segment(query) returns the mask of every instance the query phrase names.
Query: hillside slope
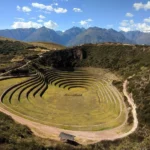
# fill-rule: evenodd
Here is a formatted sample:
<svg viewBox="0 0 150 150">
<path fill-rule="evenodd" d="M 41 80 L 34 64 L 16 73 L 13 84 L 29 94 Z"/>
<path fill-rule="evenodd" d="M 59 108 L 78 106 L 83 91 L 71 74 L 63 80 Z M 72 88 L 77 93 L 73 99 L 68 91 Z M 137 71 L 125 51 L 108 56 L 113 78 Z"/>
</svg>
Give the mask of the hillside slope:
<svg viewBox="0 0 150 150">
<path fill-rule="evenodd" d="M 0 38 L 0 54 L 9 54 L 13 52 L 21 51 L 29 48 L 33 46 L 32 45 L 22 42 L 8 39 L 2 38 Z"/>
<path fill-rule="evenodd" d="M 15 41 L 17 40 L 1 37 L 0 38 L 0 74 L 12 69 L 14 69 L 20 66 L 21 66 L 27 62 L 31 59 L 37 58 L 39 54 L 43 53 L 46 51 L 52 50 L 56 50 L 63 49 L 64 47 L 64 46 L 53 43 L 44 43 L 40 42 L 32 43 L 27 43 L 19 41 Z"/>
<path fill-rule="evenodd" d="M 67 30 L 63 33 L 62 33 L 61 37 L 63 41 L 64 45 L 72 45 L 68 43 L 70 42 L 70 41 L 76 38 L 77 35 L 79 35 L 85 31 L 85 29 L 84 28 L 74 27 L 72 28 L 71 28 Z"/>
<path fill-rule="evenodd" d="M 43 27 L 42 27 L 38 29 L 29 36 L 23 40 L 26 41 L 31 42 L 35 41 L 33 42 L 38 41 L 49 42 L 53 42 L 61 44 L 62 43 L 59 35 L 53 30 Z"/>
<path fill-rule="evenodd" d="M 29 42 L 29 44 L 33 44 L 32 45 L 45 48 L 49 50 L 55 50 L 64 49 L 65 47 L 65 46 L 58 44 L 50 42 Z"/>
<path fill-rule="evenodd" d="M 27 29 L 23 29 L 19 28 L 21 29 L 17 29 L 5 30 L 0 30 L 0 36 L 2 36 L 14 39 L 18 40 L 22 40 L 22 41 L 29 36 L 34 32 L 35 32 L 36 29 L 32 28 Z"/>
</svg>

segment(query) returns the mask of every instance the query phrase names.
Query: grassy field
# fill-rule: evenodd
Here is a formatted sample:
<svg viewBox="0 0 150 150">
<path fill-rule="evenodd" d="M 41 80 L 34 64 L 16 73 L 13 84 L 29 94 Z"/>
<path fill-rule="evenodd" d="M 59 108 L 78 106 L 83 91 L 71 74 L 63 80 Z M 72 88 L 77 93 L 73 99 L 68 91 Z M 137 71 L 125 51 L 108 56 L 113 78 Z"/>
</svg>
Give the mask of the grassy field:
<svg viewBox="0 0 150 150">
<path fill-rule="evenodd" d="M 19 78 L 11 79 L 0 81 L 0 87 L 1 91 L 5 91 L 1 97 L 2 101 L 0 105 L 2 107 L 4 107 L 10 111 L 23 117 L 48 125 L 70 130 L 95 131 L 107 129 L 116 127 L 120 125 L 125 121 L 126 115 L 126 110 L 122 96 L 116 88 L 111 84 L 112 80 L 109 76 L 108 78 L 109 73 L 101 71 L 100 72 L 88 69 L 83 70 L 83 69 L 72 72 L 53 70 L 47 69 L 44 74 L 40 73 L 31 78 L 26 79 L 24 78 Z"/>
</svg>

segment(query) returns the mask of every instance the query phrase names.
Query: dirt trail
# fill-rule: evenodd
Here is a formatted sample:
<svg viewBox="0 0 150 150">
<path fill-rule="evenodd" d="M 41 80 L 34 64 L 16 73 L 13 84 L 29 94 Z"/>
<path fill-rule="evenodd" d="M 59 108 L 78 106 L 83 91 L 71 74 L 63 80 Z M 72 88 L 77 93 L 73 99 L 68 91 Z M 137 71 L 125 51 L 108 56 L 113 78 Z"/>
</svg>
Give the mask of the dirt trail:
<svg viewBox="0 0 150 150">
<path fill-rule="evenodd" d="M 21 69 L 27 66 L 31 61 L 28 61 L 28 62 L 20 67 L 16 68 L 17 69 Z M 13 70 L 10 70 L 4 73 L 0 74 L 0 76 L 2 76 L 6 75 L 15 69 L 11 69 Z"/>
<path fill-rule="evenodd" d="M 124 135 L 126 136 L 132 133 L 137 129 L 138 125 L 138 121 L 136 109 L 136 104 L 135 104 L 133 99 L 132 94 L 128 94 L 127 89 L 128 82 L 126 79 L 123 85 L 123 92 L 125 96 L 126 96 L 128 101 L 131 106 L 133 118 L 133 126 L 131 130 L 127 133 Z"/>
<path fill-rule="evenodd" d="M 27 63 L 15 69 L 17 69 L 21 69 L 25 67 L 31 63 L 30 59 L 29 61 L 25 62 Z M 4 73 L 1 73 L 0 76 L 2 76 L 6 75 L 12 71 L 15 70 L 13 69 L 11 70 L 10 70 Z M 42 56 L 44 53 L 40 54 L 39 53 L 39 57 L 43 57 Z"/>
<path fill-rule="evenodd" d="M 126 80 L 123 84 L 123 92 L 125 96 L 126 96 L 129 103 L 132 108 L 133 120 L 134 118 L 133 124 L 130 130 L 126 132 L 124 132 L 126 128 L 125 126 L 121 126 L 113 129 L 110 129 L 102 131 L 75 131 L 60 129 L 58 128 L 45 125 L 32 121 L 29 120 L 16 115 L 10 112 L 5 109 L 0 107 L 0 111 L 10 116 L 17 122 L 21 124 L 26 125 L 32 130 L 34 134 L 40 137 L 45 138 L 49 138 L 57 140 L 59 140 L 59 136 L 60 132 L 64 132 L 76 136 L 76 141 L 84 145 L 95 143 L 96 143 L 103 140 L 114 140 L 120 138 L 126 137 L 127 136 L 135 131 L 138 125 L 137 115 L 136 110 L 136 106 L 134 103 L 134 101 L 131 94 L 129 95 L 127 92 L 127 87 L 128 81 Z"/>
</svg>

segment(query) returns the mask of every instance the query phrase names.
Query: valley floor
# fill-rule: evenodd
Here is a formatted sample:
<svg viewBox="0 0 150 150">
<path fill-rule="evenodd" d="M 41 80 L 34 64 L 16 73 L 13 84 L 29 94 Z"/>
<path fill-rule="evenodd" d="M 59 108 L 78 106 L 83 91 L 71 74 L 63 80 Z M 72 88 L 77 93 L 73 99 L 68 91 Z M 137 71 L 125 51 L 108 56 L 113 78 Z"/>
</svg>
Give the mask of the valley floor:
<svg viewBox="0 0 150 150">
<path fill-rule="evenodd" d="M 6 106 L 2 106 L 3 104 L 0 107 L 0 111 L 10 116 L 16 121 L 21 124 L 26 125 L 32 130 L 34 134 L 38 136 L 43 138 L 47 138 L 54 139 L 59 141 L 59 135 L 62 131 L 63 132 L 74 135 L 75 136 L 75 140 L 81 144 L 85 145 L 89 144 L 96 143 L 103 140 L 114 140 L 116 139 L 125 137 L 132 133 L 136 130 L 138 123 L 136 111 L 136 106 L 132 97 L 132 96 L 127 93 L 127 86 L 128 82 L 126 79 L 123 84 L 123 93 L 126 97 L 128 102 L 130 105 L 131 112 L 133 116 L 133 124 L 129 125 L 128 126 L 127 119 L 128 119 L 127 117 L 123 124 L 115 128 L 111 129 L 104 130 L 98 131 L 74 131 L 56 128 L 57 127 L 53 127 L 36 122 L 29 120 L 10 112 L 10 111 L 7 110 Z"/>
</svg>

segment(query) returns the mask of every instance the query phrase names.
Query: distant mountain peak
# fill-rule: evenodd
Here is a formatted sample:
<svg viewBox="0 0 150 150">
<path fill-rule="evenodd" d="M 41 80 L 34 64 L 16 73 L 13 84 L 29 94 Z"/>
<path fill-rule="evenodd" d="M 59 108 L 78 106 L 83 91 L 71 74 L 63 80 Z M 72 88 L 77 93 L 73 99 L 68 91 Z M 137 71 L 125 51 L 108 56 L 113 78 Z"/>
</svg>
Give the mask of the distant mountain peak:
<svg viewBox="0 0 150 150">
<path fill-rule="evenodd" d="M 50 42 L 54 42 L 56 43 L 70 46 L 83 44 L 86 43 L 93 43 L 110 42 L 129 43 L 129 44 L 133 43 L 142 44 L 150 44 L 150 33 L 144 33 L 140 31 L 131 31 L 129 32 L 117 31 L 111 28 L 112 29 L 108 29 L 97 27 L 90 27 L 86 29 L 82 27 L 73 26 L 73 27 L 69 29 L 64 32 L 60 31 L 55 31 L 44 26 L 40 27 L 42 28 L 37 29 L 33 28 L 25 29 L 19 28 L 21 29 L 14 29 L 4 30 L 0 30 L 0 36 L 11 38 L 18 40 L 27 41 L 37 41 Z"/>
<path fill-rule="evenodd" d="M 36 30 L 52 30 L 55 31 L 52 29 L 48 28 L 44 26 L 43 26 L 40 28 Z"/>
<path fill-rule="evenodd" d="M 43 26 L 40 28 L 38 29 L 49 29 L 47 28 L 44 26 Z"/>
<path fill-rule="evenodd" d="M 111 31 L 113 31 L 118 32 L 112 28 L 111 28 L 106 30 Z"/>
</svg>

